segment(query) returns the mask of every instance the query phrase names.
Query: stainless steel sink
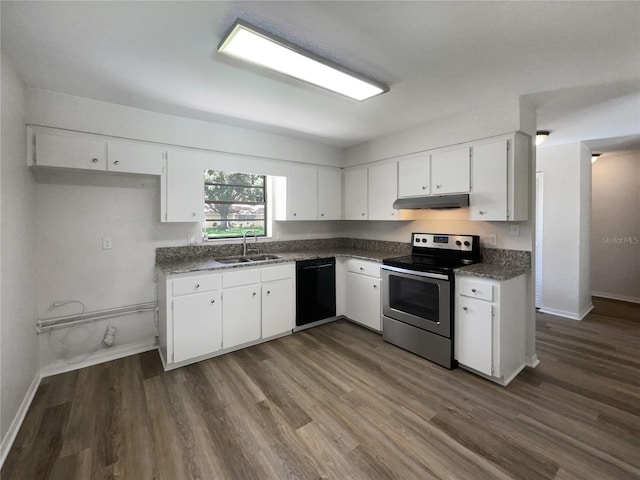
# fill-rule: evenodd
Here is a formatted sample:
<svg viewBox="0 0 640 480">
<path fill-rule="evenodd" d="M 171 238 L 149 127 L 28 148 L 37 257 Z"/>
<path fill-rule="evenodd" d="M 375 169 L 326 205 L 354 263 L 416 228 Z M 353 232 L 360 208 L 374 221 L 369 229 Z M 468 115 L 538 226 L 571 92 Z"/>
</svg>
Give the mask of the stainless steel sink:
<svg viewBox="0 0 640 480">
<path fill-rule="evenodd" d="M 227 257 L 215 259 L 218 263 L 227 264 L 247 263 L 263 261 L 276 259 L 280 258 L 279 256 L 270 254 L 263 254 L 259 255 L 249 256 Z"/>
<path fill-rule="evenodd" d="M 253 261 L 246 257 L 228 257 L 226 258 L 219 258 L 215 260 L 219 263 L 226 264 L 247 263 Z"/>
<path fill-rule="evenodd" d="M 259 255 L 256 255 L 247 257 L 252 261 L 261 261 L 278 259 L 281 258 L 277 255 L 269 254 L 263 254 Z"/>
</svg>

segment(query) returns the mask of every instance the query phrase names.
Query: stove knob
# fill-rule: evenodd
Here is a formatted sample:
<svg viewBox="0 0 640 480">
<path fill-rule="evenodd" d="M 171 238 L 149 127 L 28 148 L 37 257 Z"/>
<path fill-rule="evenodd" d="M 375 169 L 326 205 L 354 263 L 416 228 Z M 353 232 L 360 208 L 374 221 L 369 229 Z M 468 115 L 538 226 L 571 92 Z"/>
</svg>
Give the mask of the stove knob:
<svg viewBox="0 0 640 480">
<path fill-rule="evenodd" d="M 456 241 L 456 245 L 459 246 L 463 245 L 462 244 L 461 241 L 457 240 L 459 241 Z"/>
<path fill-rule="evenodd" d="M 465 241 L 464 244 L 467 248 L 468 247 L 470 246 L 470 242 L 469 241 Z"/>
<path fill-rule="evenodd" d="M 425 242 L 426 244 L 427 240 L 426 238 L 422 238 L 422 240 L 421 240 L 424 244 Z"/>
</svg>

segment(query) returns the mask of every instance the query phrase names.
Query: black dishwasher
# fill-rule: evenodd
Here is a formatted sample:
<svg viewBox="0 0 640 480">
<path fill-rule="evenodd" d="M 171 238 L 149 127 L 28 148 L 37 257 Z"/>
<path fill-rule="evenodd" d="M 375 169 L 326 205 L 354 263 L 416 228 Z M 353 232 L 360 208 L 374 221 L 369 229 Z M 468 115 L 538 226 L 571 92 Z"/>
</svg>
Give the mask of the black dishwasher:
<svg viewBox="0 0 640 480">
<path fill-rule="evenodd" d="M 296 326 L 301 326 L 331 317 L 336 316 L 335 262 L 335 258 L 324 258 L 296 262 Z"/>
</svg>

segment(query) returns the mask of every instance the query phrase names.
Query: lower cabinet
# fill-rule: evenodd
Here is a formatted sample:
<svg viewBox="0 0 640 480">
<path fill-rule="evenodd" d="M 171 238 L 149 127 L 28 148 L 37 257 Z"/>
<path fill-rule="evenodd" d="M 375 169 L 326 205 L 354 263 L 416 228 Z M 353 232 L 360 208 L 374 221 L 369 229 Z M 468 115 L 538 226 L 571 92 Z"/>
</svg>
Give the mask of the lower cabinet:
<svg viewBox="0 0 640 480">
<path fill-rule="evenodd" d="M 220 290 L 215 291 L 178 297 L 173 300 L 173 362 L 179 362 L 218 351 L 222 348 L 222 311 L 220 297 Z"/>
<path fill-rule="evenodd" d="M 499 281 L 463 275 L 456 275 L 455 317 L 455 357 L 460 365 L 505 386 L 525 367 L 526 347 L 526 322 L 527 318 L 526 303 L 522 300 L 526 298 L 525 276 L 521 275 L 508 280 Z"/>
<path fill-rule="evenodd" d="M 377 331 L 382 331 L 381 314 L 381 295 L 380 264 L 375 262 L 367 261 L 356 259 L 347 260 L 345 307 L 345 314 L 351 320 Z"/>
<path fill-rule="evenodd" d="M 158 271 L 158 290 L 159 312 L 158 339 L 159 349 L 165 369 L 170 369 L 266 340 L 291 333 L 295 322 L 295 263 L 259 267 L 246 267 L 224 270 L 220 273 L 201 272 L 166 276 L 163 272 Z"/>
</svg>

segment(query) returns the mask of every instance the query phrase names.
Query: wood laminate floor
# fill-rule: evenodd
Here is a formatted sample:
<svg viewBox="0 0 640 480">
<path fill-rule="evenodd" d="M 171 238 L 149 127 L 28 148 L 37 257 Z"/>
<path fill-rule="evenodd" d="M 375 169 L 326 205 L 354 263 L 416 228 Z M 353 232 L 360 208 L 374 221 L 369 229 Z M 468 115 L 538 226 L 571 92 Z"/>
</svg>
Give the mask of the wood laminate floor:
<svg viewBox="0 0 640 480">
<path fill-rule="evenodd" d="M 448 371 L 384 342 L 380 336 L 343 320 L 166 373 L 155 351 L 44 379 L 2 470 L 2 479 L 93 479 L 337 479 L 640 479 L 640 305 L 597 300 L 595 309 L 582 323 L 538 313 L 537 349 L 541 364 L 535 369 L 525 369 L 506 389 L 460 369 Z"/>
</svg>

